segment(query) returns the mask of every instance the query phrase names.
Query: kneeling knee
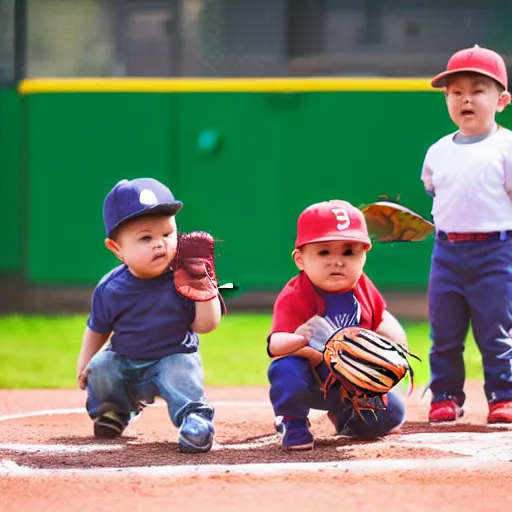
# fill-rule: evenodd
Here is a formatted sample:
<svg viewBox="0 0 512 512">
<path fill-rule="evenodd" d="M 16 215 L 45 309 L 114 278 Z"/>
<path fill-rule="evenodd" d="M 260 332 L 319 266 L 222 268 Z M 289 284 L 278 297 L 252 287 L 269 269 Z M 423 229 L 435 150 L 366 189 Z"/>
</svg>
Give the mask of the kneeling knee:
<svg viewBox="0 0 512 512">
<path fill-rule="evenodd" d="M 89 362 L 88 367 L 89 370 L 98 370 L 102 371 L 105 369 L 109 369 L 117 365 L 117 354 L 112 351 L 104 350 L 104 351 L 96 353 Z"/>
<path fill-rule="evenodd" d="M 100 385 L 104 386 L 108 383 L 111 385 L 116 382 L 122 380 L 122 373 L 119 367 L 119 360 L 114 352 L 108 351 L 103 351 L 103 352 L 96 354 L 91 360 L 88 366 L 88 370 L 87 381 L 89 385 Z"/>
</svg>

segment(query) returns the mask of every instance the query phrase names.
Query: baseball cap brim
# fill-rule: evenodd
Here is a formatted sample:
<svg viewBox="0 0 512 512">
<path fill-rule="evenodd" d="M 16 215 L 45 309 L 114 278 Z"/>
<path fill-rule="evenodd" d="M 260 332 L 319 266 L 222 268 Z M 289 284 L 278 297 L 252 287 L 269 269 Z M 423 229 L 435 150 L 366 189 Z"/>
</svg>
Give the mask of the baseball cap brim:
<svg viewBox="0 0 512 512">
<path fill-rule="evenodd" d="M 505 86 L 502 82 L 500 78 L 493 74 L 487 72 L 480 69 L 471 67 L 470 67 L 453 70 L 445 71 L 439 74 L 432 79 L 431 82 L 432 87 L 437 88 L 442 88 L 446 87 L 447 81 L 448 78 L 454 75 L 466 72 L 474 73 L 485 76 L 489 77 L 497 82 L 505 88 Z"/>
<path fill-rule="evenodd" d="M 332 241 L 353 242 L 362 243 L 368 246 L 368 250 L 372 245 L 370 239 L 365 237 L 345 235 L 341 236 L 332 235 L 328 236 L 321 237 L 311 240 L 309 240 L 300 246 L 312 243 L 328 242 Z"/>
<path fill-rule="evenodd" d="M 108 235 L 109 236 L 120 226 L 129 220 L 130 220 L 150 214 L 157 214 L 168 215 L 172 216 L 178 213 L 181 208 L 182 208 L 183 204 L 181 201 L 174 201 L 174 202 L 155 205 L 153 206 L 149 206 L 136 212 L 129 216 L 124 218 L 115 225 L 110 231 Z"/>
</svg>

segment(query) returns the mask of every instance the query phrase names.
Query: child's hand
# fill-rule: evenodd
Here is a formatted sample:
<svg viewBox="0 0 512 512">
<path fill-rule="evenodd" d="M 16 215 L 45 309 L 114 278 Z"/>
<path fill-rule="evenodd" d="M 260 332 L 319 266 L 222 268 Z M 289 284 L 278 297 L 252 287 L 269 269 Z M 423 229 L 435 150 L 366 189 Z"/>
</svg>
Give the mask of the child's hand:
<svg viewBox="0 0 512 512">
<path fill-rule="evenodd" d="M 307 332 L 308 335 L 307 340 L 310 347 L 319 352 L 323 352 L 325 345 L 335 330 L 335 326 L 334 326 L 324 318 L 316 315 L 298 328 L 303 332 Z"/>
<path fill-rule="evenodd" d="M 307 353 L 307 358 L 314 369 L 318 364 L 322 363 L 324 359 L 323 357 L 323 353 L 313 349 L 309 349 Z"/>
<path fill-rule="evenodd" d="M 87 379 L 87 378 L 89 371 L 88 367 L 86 366 L 83 370 L 79 371 L 77 378 L 77 384 L 80 390 L 85 390 Z"/>
<path fill-rule="evenodd" d="M 110 332 L 104 334 L 93 331 L 88 327 L 86 327 L 83 337 L 82 344 L 77 361 L 77 384 L 80 389 L 85 390 L 87 378 L 89 371 L 89 364 L 95 354 L 104 350 L 107 350 L 110 345 L 107 342 L 110 336 Z"/>
</svg>

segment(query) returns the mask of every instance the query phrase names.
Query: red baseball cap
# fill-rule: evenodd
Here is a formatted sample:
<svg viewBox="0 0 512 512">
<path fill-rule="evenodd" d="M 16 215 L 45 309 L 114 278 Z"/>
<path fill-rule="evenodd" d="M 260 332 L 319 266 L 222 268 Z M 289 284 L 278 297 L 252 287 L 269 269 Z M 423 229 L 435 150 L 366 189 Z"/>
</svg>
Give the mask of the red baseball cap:
<svg viewBox="0 0 512 512">
<path fill-rule="evenodd" d="M 347 241 L 360 242 L 366 244 L 370 250 L 371 244 L 365 219 L 363 213 L 347 201 L 335 200 L 323 202 L 314 204 L 305 209 L 300 215 L 297 222 L 297 235 L 294 248 L 298 248 L 306 244 L 311 243 L 327 241 Z"/>
<path fill-rule="evenodd" d="M 431 85 L 436 88 L 442 88 L 446 86 L 447 78 L 456 73 L 465 72 L 474 72 L 488 77 L 494 80 L 503 86 L 507 91 L 508 85 L 507 69 L 503 58 L 499 54 L 492 50 L 475 45 L 474 47 L 460 50 L 451 56 L 448 62 L 446 71 L 439 74 L 432 79 Z"/>
</svg>

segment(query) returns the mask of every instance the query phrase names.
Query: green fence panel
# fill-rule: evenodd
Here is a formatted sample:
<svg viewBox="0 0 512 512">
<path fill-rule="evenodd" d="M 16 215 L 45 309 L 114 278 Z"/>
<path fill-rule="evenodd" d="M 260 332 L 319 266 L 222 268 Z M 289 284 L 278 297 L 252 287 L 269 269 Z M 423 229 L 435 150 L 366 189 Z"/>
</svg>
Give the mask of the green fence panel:
<svg viewBox="0 0 512 512">
<path fill-rule="evenodd" d="M 102 221 L 102 203 L 107 192 L 118 181 L 125 178 L 130 179 L 144 175 L 167 181 L 174 181 L 171 174 L 177 154 L 175 123 L 171 106 L 177 100 L 177 96 L 150 94 L 55 94 L 27 95 L 29 112 L 28 201 L 30 208 L 28 219 L 27 278 L 36 285 L 53 284 L 78 285 L 95 283 L 116 261 L 103 244 L 105 236 Z"/>
<path fill-rule="evenodd" d="M 219 271 L 253 289 L 279 288 L 295 270 L 290 254 L 293 249 L 297 216 L 310 203 L 334 198 L 345 199 L 356 205 L 376 200 L 380 194 L 400 195 L 404 204 L 426 215 L 430 215 L 431 200 L 424 192 L 420 177 L 421 167 L 427 147 L 439 137 L 453 129 L 446 112 L 442 95 L 428 92 L 392 93 L 371 92 L 337 93 L 242 94 L 183 94 L 180 104 L 180 171 L 183 177 L 180 183 L 181 197 L 190 213 L 185 224 L 187 228 L 204 227 L 224 241 L 219 247 Z M 431 241 L 413 244 L 375 245 L 368 258 L 367 271 L 381 287 L 391 289 L 425 289 L 430 261 Z M 217 140 L 217 144 L 201 144 L 207 134 L 206 140 Z"/>
<path fill-rule="evenodd" d="M 36 284 L 93 285 L 116 261 L 104 247 L 101 211 L 104 195 L 119 179 L 152 176 L 169 184 L 184 206 L 177 219 L 180 230 L 206 229 L 218 239 L 218 277 L 238 281 L 247 290 L 279 289 L 296 271 L 291 257 L 298 214 L 310 203 L 335 198 L 346 199 L 357 205 L 374 201 L 380 194 L 399 195 L 405 205 L 429 217 L 432 200 L 424 193 L 420 177 L 421 166 L 428 145 L 454 129 L 448 117 L 442 94 L 429 92 L 358 92 L 298 93 L 75 93 L 34 94 L 26 97 L 29 108 L 28 199 L 30 206 L 28 220 L 27 277 Z M 375 244 L 368 260 L 366 271 L 378 285 L 387 290 L 426 290 L 432 240 L 419 243 Z M 512 110 L 499 118 L 506 127 L 512 125 Z"/>
<path fill-rule="evenodd" d="M 14 90 L 5 89 L 0 91 L 0 219 L 2 219 L 2 240 L 0 254 L 0 274 L 9 275 L 19 274 L 22 270 L 21 237 L 21 214 L 22 210 L 21 197 L 21 123 L 22 117 L 21 110 L 22 100 Z"/>
</svg>

